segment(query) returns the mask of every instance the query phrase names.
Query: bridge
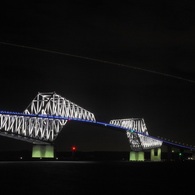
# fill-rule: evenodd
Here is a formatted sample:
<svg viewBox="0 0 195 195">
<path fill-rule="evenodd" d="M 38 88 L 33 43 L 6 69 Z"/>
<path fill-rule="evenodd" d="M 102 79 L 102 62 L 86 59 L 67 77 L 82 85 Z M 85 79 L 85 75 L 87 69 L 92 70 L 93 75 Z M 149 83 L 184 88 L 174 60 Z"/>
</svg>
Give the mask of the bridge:
<svg viewBox="0 0 195 195">
<path fill-rule="evenodd" d="M 83 122 L 106 127 L 115 129 L 119 129 L 126 132 L 127 138 L 129 141 L 131 151 L 129 160 L 144 160 L 144 151 L 151 150 L 151 160 L 161 160 L 161 147 L 164 142 L 175 145 L 178 145 L 178 144 L 168 142 L 168 141 L 149 135 L 145 122 L 143 118 L 136 118 L 114 119 L 110 120 L 108 123 L 97 121 L 93 113 L 85 109 L 65 98 L 54 92 L 41 93 L 39 92 L 26 109 L 22 112 L 0 111 L 0 135 L 32 143 L 33 145 L 32 157 L 49 158 L 54 158 L 54 152 L 53 143 L 62 130 L 66 125 L 70 121 L 74 121 Z M 195 150 L 193 147 L 179 145 L 181 147 L 186 148 L 191 150 Z"/>
</svg>

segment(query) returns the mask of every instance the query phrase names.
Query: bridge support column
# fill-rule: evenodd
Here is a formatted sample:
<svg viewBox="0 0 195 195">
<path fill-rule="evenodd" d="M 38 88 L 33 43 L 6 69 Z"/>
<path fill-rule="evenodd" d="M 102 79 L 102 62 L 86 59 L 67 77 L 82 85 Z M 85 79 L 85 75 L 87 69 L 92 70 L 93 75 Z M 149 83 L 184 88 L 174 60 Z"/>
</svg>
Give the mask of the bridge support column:
<svg viewBox="0 0 195 195">
<path fill-rule="evenodd" d="M 32 158 L 54 158 L 54 147 L 51 145 L 33 145 L 32 154 Z"/>
<path fill-rule="evenodd" d="M 161 148 L 153 148 L 152 150 L 151 148 L 150 155 L 150 160 L 153 161 L 161 161 Z"/>
<path fill-rule="evenodd" d="M 144 152 L 142 151 L 137 151 L 139 152 L 135 151 L 132 151 L 130 152 L 129 161 L 144 161 Z"/>
</svg>

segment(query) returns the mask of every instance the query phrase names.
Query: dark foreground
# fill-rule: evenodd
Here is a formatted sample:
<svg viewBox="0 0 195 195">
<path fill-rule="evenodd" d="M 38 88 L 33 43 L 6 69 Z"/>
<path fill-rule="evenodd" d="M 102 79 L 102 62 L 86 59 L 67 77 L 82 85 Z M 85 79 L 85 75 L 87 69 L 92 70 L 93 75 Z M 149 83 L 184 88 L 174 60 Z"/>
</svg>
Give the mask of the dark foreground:
<svg viewBox="0 0 195 195">
<path fill-rule="evenodd" d="M 117 194 L 151 194 L 188 194 L 186 193 L 194 194 L 194 189 L 195 161 L 167 162 L 143 162 L 113 161 L 115 162 L 107 161 L 101 161 L 97 162 L 87 161 L 0 161 L 0 175 L 1 179 L 0 188 L 0 194 L 27 194 L 25 195 L 53 194 L 57 195 L 64 194 L 68 195 L 75 194 L 88 194 L 92 195 L 96 194 L 100 195 Z"/>
</svg>

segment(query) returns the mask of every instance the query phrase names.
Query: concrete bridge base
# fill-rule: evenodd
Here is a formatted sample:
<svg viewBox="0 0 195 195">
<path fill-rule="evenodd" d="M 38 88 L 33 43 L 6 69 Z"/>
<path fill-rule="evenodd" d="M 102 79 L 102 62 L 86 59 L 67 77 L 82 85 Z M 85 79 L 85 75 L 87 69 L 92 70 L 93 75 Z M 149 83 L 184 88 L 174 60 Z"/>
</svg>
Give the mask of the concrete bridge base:
<svg viewBox="0 0 195 195">
<path fill-rule="evenodd" d="M 132 151 L 130 152 L 129 161 L 144 161 L 144 152 L 143 151 L 135 152 L 137 151 Z"/>
<path fill-rule="evenodd" d="M 151 149 L 150 154 L 150 160 L 153 161 L 161 161 L 161 148 L 153 148 L 155 149 Z"/>
<path fill-rule="evenodd" d="M 51 145 L 34 145 L 32 151 L 32 158 L 54 158 L 54 147 Z"/>
<path fill-rule="evenodd" d="M 131 151 L 129 157 L 129 161 L 143 161 L 145 160 L 145 156 L 144 151 Z M 161 161 L 161 148 L 153 148 L 155 149 L 151 149 L 150 152 L 150 160 L 153 161 Z"/>
</svg>

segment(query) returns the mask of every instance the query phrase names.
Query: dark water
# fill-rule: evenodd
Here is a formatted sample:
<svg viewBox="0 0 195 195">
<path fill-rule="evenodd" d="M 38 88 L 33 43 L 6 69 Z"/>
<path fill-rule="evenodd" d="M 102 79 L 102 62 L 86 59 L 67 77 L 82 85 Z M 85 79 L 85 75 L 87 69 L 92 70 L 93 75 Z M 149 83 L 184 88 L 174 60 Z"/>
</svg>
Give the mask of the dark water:
<svg viewBox="0 0 195 195">
<path fill-rule="evenodd" d="M 0 194 L 31 194 L 35 195 L 42 194 L 64 194 L 68 195 L 73 194 L 96 194 L 100 195 L 105 194 L 117 194 L 160 194 L 186 194 L 188 193 L 193 194 L 194 190 L 195 161 L 175 162 L 129 162 L 121 161 L 123 162 L 99 161 L 100 162 L 85 161 L 22 161 L 15 162 L 9 161 L 0 161 L 0 175 L 1 179 L 0 186 Z"/>
</svg>

